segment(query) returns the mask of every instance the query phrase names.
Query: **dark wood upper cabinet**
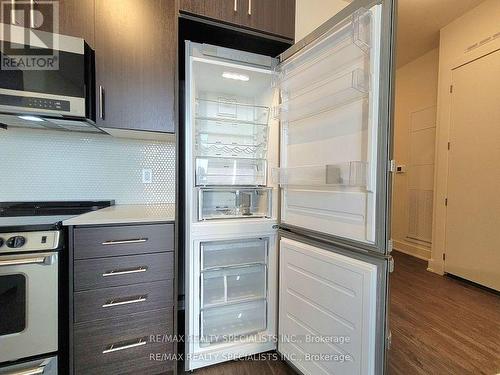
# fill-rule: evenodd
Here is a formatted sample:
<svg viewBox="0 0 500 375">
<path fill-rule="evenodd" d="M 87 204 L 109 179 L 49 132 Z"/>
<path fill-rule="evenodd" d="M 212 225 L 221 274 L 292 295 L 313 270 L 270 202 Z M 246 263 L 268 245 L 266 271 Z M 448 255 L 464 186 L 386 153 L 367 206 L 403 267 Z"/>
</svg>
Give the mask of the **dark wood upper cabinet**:
<svg viewBox="0 0 500 375">
<path fill-rule="evenodd" d="M 175 132 L 175 83 L 177 39 L 175 0 L 95 0 L 96 11 L 95 36 L 97 104 L 97 124 L 102 127 L 163 132 Z"/>
<path fill-rule="evenodd" d="M 180 9 L 182 12 L 189 13 L 244 27 L 293 40 L 295 36 L 295 0 L 180 0 Z"/>
<path fill-rule="evenodd" d="M 94 32 L 95 16 L 95 0 L 59 0 L 59 34 L 68 35 L 83 38 L 93 49 L 95 38 Z"/>
</svg>

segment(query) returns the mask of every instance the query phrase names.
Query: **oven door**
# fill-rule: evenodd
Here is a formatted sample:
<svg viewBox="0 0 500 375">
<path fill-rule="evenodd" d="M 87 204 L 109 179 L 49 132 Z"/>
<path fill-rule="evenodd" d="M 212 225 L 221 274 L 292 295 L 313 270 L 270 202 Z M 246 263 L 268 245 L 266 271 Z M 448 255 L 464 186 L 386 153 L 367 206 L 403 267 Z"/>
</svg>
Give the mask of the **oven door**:
<svg viewBox="0 0 500 375">
<path fill-rule="evenodd" d="M 0 363 L 58 351 L 58 252 L 47 252 L 40 253 L 0 256 Z"/>
</svg>

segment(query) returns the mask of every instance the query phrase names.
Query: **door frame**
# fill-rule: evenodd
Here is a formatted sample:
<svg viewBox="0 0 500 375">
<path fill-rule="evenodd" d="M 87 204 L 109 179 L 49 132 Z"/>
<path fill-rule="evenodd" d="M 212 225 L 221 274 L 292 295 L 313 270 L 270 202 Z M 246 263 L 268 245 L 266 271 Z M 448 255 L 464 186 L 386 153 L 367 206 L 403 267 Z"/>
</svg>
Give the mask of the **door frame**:
<svg viewBox="0 0 500 375">
<path fill-rule="evenodd" d="M 323 233 L 287 224 L 280 224 L 280 228 L 291 230 L 319 240 L 326 240 L 345 249 L 364 253 L 369 252 L 377 254 L 388 254 L 392 251 L 391 236 L 391 211 L 392 189 L 392 174 L 389 169 L 393 154 L 393 134 L 395 83 L 395 50 L 397 17 L 397 0 L 355 0 L 342 10 L 294 45 L 277 57 L 281 63 L 312 43 L 318 38 L 329 31 L 355 12 L 359 8 L 369 8 L 382 4 L 381 19 L 380 61 L 388 61 L 389 63 L 380 65 L 380 82 L 388 82 L 388 85 L 382 85 L 379 90 L 378 128 L 377 139 L 377 188 L 375 208 L 376 212 L 375 237 L 375 242 L 372 244 Z"/>
</svg>

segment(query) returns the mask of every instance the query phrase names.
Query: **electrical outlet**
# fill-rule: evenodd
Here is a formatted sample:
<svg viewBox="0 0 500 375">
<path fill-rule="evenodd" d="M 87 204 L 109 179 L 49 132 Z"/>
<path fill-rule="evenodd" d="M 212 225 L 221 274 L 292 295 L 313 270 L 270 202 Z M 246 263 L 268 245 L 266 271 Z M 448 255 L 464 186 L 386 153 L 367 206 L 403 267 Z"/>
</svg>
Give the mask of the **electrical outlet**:
<svg viewBox="0 0 500 375">
<path fill-rule="evenodd" d="M 142 183 L 146 184 L 150 184 L 152 183 L 153 177 L 152 169 L 142 169 Z"/>
</svg>

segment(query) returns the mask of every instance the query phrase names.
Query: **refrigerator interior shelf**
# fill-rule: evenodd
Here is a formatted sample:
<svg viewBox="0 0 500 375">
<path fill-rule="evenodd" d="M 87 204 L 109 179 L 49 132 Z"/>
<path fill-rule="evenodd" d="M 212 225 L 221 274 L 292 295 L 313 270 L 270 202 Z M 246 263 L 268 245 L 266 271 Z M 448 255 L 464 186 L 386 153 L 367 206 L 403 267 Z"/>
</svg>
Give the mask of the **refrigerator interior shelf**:
<svg viewBox="0 0 500 375">
<path fill-rule="evenodd" d="M 365 9 L 360 9 L 338 26 L 337 31 L 326 35 L 325 37 L 313 45 L 309 53 L 298 54 L 280 65 L 279 70 L 277 73 L 280 87 L 285 90 L 291 90 L 299 88 L 303 85 L 312 82 L 316 82 L 324 77 L 341 70 L 348 64 L 358 60 L 364 59 L 369 57 L 371 45 L 371 12 Z"/>
<path fill-rule="evenodd" d="M 277 168 L 274 173 L 274 178 L 282 187 L 291 186 L 333 187 L 357 187 L 366 188 L 367 182 L 367 177 L 368 163 L 363 161 L 349 161 L 351 162 L 323 165 L 318 165 L 284 168 Z"/>
<path fill-rule="evenodd" d="M 219 158 L 211 157 L 198 157 L 196 160 L 196 170 L 195 174 L 196 186 L 265 186 L 267 182 L 267 161 L 263 159 Z"/>
<path fill-rule="evenodd" d="M 201 119 L 221 121 L 240 122 L 245 123 L 267 125 L 269 118 L 269 107 L 239 103 L 232 99 L 220 97 L 216 100 L 196 98 L 196 119 Z"/>
<path fill-rule="evenodd" d="M 330 79 L 300 89 L 296 92 L 282 92 L 282 102 L 274 112 L 282 121 L 292 122 L 310 117 L 326 111 L 331 111 L 344 105 L 367 97 L 369 93 L 369 87 L 370 77 L 361 69 L 356 69 L 348 73 L 335 76 Z"/>
<path fill-rule="evenodd" d="M 214 143 L 205 143 L 201 142 L 196 144 L 197 154 L 199 156 L 203 156 L 227 158 L 239 158 L 262 159 L 266 157 L 267 151 L 267 144 L 253 145 L 228 144 Z"/>
</svg>

